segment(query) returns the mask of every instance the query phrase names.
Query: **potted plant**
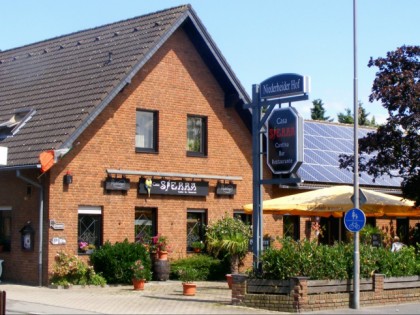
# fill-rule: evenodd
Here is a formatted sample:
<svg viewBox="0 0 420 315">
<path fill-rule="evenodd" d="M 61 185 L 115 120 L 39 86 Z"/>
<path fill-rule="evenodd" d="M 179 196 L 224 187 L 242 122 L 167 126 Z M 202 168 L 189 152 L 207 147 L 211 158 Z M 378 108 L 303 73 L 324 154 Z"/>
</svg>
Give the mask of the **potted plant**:
<svg viewBox="0 0 420 315">
<path fill-rule="evenodd" d="M 204 249 L 205 245 L 203 241 L 195 241 L 193 242 L 192 242 L 190 246 L 191 246 L 192 249 L 193 247 L 194 252 L 200 252 Z"/>
<path fill-rule="evenodd" d="M 132 279 L 134 290 L 144 290 L 144 288 L 145 282 L 151 278 L 151 271 L 144 266 L 142 260 L 137 260 L 132 264 L 131 269 L 133 274 Z"/>
<path fill-rule="evenodd" d="M 80 242 L 79 243 L 79 247 L 81 251 L 87 254 L 91 254 L 96 247 L 94 244 L 91 244 L 87 242 L 82 241 Z"/>
<path fill-rule="evenodd" d="M 231 288 L 231 275 L 239 272 L 239 267 L 242 263 L 248 251 L 249 241 L 252 236 L 252 231 L 251 226 L 246 224 L 238 218 L 228 217 L 226 213 L 223 218 L 217 221 L 213 224 L 207 227 L 206 236 L 207 250 L 217 256 L 221 253 L 227 256 L 230 261 L 231 274 L 227 275 L 227 277 L 229 288 Z"/>
<path fill-rule="evenodd" d="M 169 248 L 168 241 L 167 237 L 159 234 L 153 237 L 152 238 L 152 245 L 155 246 L 156 249 L 160 260 L 167 260 L 167 256 Z"/>
<path fill-rule="evenodd" d="M 196 284 L 193 282 L 201 279 L 199 272 L 199 271 L 191 267 L 184 267 L 186 268 L 179 269 L 178 272 L 179 278 L 182 282 L 183 288 L 183 295 L 190 296 L 192 296 L 196 294 Z"/>
</svg>

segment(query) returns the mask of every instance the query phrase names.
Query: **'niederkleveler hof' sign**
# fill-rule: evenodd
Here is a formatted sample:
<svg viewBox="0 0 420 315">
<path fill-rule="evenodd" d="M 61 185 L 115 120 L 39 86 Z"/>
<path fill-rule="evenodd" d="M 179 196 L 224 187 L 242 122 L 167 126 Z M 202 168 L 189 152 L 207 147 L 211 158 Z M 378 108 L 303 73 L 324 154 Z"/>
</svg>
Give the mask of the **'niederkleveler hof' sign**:
<svg viewBox="0 0 420 315">
<path fill-rule="evenodd" d="M 298 74 L 287 73 L 274 76 L 267 79 L 260 84 L 260 98 L 277 98 L 294 96 L 298 95 L 302 95 L 309 92 L 310 86 L 310 78 L 307 76 L 298 75 Z"/>
<path fill-rule="evenodd" d="M 209 183 L 204 181 L 193 181 L 179 180 L 157 179 L 152 179 L 152 183 L 150 193 L 150 195 L 158 194 L 163 195 L 172 195 L 195 196 L 207 196 L 209 191 Z M 139 181 L 139 188 L 138 190 L 139 194 L 148 194 L 145 183 L 146 179 L 142 178 Z"/>
</svg>

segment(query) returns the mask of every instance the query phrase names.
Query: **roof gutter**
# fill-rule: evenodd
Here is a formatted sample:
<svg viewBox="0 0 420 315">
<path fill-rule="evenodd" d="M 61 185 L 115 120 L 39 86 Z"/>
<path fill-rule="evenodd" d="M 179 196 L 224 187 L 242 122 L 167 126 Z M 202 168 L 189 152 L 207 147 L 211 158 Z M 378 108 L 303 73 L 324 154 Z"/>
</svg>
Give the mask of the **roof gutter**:
<svg viewBox="0 0 420 315">
<path fill-rule="evenodd" d="M 26 165 L 10 166 L 0 167 L 0 172 L 3 171 L 14 171 L 30 169 L 39 169 L 40 167 L 40 165 L 38 164 L 34 165 Z"/>
<path fill-rule="evenodd" d="M 30 179 L 25 177 L 21 174 L 19 169 L 17 169 L 16 172 L 16 177 L 38 188 L 39 188 L 40 193 L 39 212 L 39 245 L 38 266 L 38 275 L 39 285 L 41 288 L 42 284 L 42 266 L 43 244 L 43 206 L 44 202 L 43 195 L 43 186 L 36 182 Z"/>
</svg>

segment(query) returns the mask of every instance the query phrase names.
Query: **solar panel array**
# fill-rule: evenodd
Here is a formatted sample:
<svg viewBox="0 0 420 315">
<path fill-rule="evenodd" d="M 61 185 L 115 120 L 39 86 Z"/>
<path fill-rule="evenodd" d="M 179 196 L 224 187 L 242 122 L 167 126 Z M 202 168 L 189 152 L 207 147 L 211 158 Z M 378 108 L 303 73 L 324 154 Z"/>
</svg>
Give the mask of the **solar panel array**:
<svg viewBox="0 0 420 315">
<path fill-rule="evenodd" d="M 344 154 L 353 155 L 354 151 L 354 138 L 353 134 L 354 130 L 353 126 L 336 124 L 317 121 L 305 121 L 304 126 L 304 161 L 298 172 L 299 177 L 306 182 L 345 184 L 353 184 L 353 172 L 339 168 L 339 155 Z M 373 183 L 373 177 L 361 172 L 359 179 L 359 183 L 363 185 L 400 187 L 401 179 L 393 177 L 385 176 L 378 178 Z M 372 132 L 372 129 L 363 128 L 359 127 L 358 138 L 364 137 L 368 132 Z M 370 158 L 366 154 L 365 158 Z"/>
</svg>

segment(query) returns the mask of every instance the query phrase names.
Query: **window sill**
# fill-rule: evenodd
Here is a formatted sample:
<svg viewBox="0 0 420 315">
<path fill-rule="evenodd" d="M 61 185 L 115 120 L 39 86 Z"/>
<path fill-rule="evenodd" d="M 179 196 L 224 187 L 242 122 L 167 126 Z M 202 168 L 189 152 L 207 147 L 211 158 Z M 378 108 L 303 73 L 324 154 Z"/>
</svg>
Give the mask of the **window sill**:
<svg viewBox="0 0 420 315">
<path fill-rule="evenodd" d="M 202 153 L 195 152 L 191 152 L 187 151 L 186 156 L 189 157 L 194 157 L 207 158 L 207 155 L 206 155 Z"/>
<path fill-rule="evenodd" d="M 158 154 L 159 152 L 153 149 L 144 149 L 136 148 L 135 151 L 137 153 L 141 153 L 154 154 Z"/>
</svg>

